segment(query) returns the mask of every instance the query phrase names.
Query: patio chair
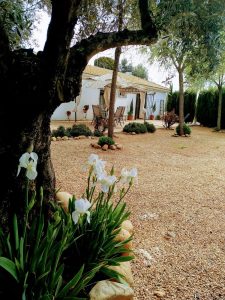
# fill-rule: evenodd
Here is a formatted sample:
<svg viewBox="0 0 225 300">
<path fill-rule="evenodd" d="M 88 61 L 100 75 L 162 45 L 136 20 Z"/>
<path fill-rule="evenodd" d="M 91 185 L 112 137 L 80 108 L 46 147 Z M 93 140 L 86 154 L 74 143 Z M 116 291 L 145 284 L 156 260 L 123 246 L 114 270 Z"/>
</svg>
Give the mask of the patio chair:
<svg viewBox="0 0 225 300">
<path fill-rule="evenodd" d="M 92 124 L 94 124 L 96 120 L 96 118 L 100 118 L 101 116 L 100 106 L 98 105 L 92 105 L 93 113 L 93 117 Z"/>
<path fill-rule="evenodd" d="M 120 106 L 122 107 L 121 111 L 120 120 L 119 119 L 120 125 L 122 123 L 124 126 L 124 118 L 125 106 Z M 122 126 L 123 125 L 121 125 L 121 126 Z"/>
<path fill-rule="evenodd" d="M 106 112 L 102 110 L 101 109 L 99 105 L 92 105 L 93 111 L 93 116 L 92 125 L 93 125 L 95 130 L 99 130 L 100 132 L 104 132 L 107 127 L 108 121 L 106 116 Z"/>
<path fill-rule="evenodd" d="M 122 122 L 124 125 L 123 114 L 124 116 L 125 107 L 123 106 L 119 106 L 119 108 L 118 106 L 114 115 L 114 122 L 118 125 L 119 123 L 122 127 Z"/>
</svg>

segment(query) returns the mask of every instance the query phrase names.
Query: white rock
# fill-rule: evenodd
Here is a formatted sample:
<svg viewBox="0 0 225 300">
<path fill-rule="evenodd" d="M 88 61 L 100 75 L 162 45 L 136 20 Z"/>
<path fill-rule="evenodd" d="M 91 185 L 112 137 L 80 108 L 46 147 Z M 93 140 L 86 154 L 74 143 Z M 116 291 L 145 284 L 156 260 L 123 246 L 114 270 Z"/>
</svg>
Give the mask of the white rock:
<svg viewBox="0 0 225 300">
<path fill-rule="evenodd" d="M 108 145 L 106 144 L 102 146 L 102 150 L 107 151 L 108 149 Z"/>
<path fill-rule="evenodd" d="M 116 145 L 117 149 L 122 150 L 123 148 L 124 147 L 120 144 L 118 144 Z"/>
<path fill-rule="evenodd" d="M 128 232 L 130 231 L 128 231 L 121 227 L 121 228 L 120 232 L 116 235 L 115 240 L 115 241 L 120 242 L 124 241 L 130 238 L 131 236 L 132 235 Z M 128 243 L 124 245 L 125 248 L 131 250 L 132 248 L 132 241 L 129 241 Z"/>
<path fill-rule="evenodd" d="M 139 219 L 143 221 L 146 220 L 151 220 L 158 219 L 158 214 L 154 213 L 152 213 L 148 212 L 144 214 L 139 216 Z"/>
<path fill-rule="evenodd" d="M 124 280 L 132 287 L 134 285 L 134 281 L 131 269 L 131 265 L 129 261 L 125 261 L 127 262 L 121 262 L 119 266 L 108 266 L 109 269 L 116 271 L 125 277 L 122 279 Z"/>
<path fill-rule="evenodd" d="M 161 298 L 165 296 L 166 294 L 164 290 L 156 290 L 156 292 L 155 290 L 153 294 L 158 297 Z"/>
<path fill-rule="evenodd" d="M 144 262 L 146 266 L 146 267 L 150 267 L 153 263 L 155 260 L 154 258 L 147 250 L 143 249 L 139 249 L 135 251 L 135 252 L 139 254 L 144 258 Z"/>
<path fill-rule="evenodd" d="M 115 145 L 111 145 L 108 147 L 112 150 L 116 150 L 116 146 Z"/>
<path fill-rule="evenodd" d="M 68 211 L 69 199 L 72 199 L 73 196 L 70 193 L 66 192 L 57 192 L 56 195 L 56 199 L 61 206 L 62 206 L 65 211 Z"/>
<path fill-rule="evenodd" d="M 131 221 L 130 220 L 126 220 L 122 222 L 121 227 L 122 228 L 126 230 L 131 234 L 133 234 L 133 226 Z"/>
<path fill-rule="evenodd" d="M 92 289 L 90 292 L 89 297 L 90 295 L 90 300 L 132 300 L 134 295 L 134 291 L 128 286 L 120 283 L 114 282 L 107 280 L 102 280 L 104 281 L 99 281 Z"/>
</svg>

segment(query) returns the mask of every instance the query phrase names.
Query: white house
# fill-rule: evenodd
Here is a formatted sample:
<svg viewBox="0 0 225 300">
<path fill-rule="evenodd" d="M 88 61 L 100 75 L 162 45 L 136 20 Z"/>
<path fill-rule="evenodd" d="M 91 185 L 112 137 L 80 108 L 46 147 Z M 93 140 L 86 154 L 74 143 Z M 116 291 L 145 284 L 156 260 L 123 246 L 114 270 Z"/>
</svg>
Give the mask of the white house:
<svg viewBox="0 0 225 300">
<path fill-rule="evenodd" d="M 71 112 L 70 119 L 73 120 L 85 120 L 83 119 L 92 120 L 93 118 L 93 114 L 92 105 L 99 105 L 107 109 L 109 106 L 110 88 L 112 75 L 112 70 L 101 68 L 95 66 L 87 65 L 83 73 L 82 88 L 80 96 L 74 101 L 61 104 L 55 111 L 52 116 L 52 120 L 68 120 L 67 111 Z M 144 112 L 146 112 L 146 119 L 148 119 L 152 113 L 155 117 L 163 114 L 165 109 L 165 101 L 169 89 L 156 83 L 145 80 L 135 76 L 119 72 L 118 74 L 117 85 L 116 100 L 115 109 L 119 106 L 125 106 L 125 116 L 126 116 L 130 108 L 131 101 L 133 100 L 134 115 L 134 119 L 144 118 Z M 83 109 L 85 105 L 89 105 L 89 108 L 85 114 Z"/>
</svg>

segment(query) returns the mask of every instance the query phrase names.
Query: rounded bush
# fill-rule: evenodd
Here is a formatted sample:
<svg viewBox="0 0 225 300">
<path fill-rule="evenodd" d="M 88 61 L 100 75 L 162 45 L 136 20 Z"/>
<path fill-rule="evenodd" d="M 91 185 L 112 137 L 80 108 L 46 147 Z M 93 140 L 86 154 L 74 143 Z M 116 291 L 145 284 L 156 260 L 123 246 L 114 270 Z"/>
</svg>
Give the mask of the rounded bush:
<svg viewBox="0 0 225 300">
<path fill-rule="evenodd" d="M 67 136 L 66 130 L 64 126 L 59 126 L 57 129 L 52 131 L 52 136 L 56 137 L 60 137 Z"/>
<path fill-rule="evenodd" d="M 75 137 L 83 135 L 86 136 L 91 136 L 92 134 L 92 132 L 89 127 L 88 127 L 84 124 L 76 124 L 74 125 L 73 125 L 70 131 L 71 136 Z"/>
<path fill-rule="evenodd" d="M 141 133 L 145 133 L 147 132 L 147 128 L 146 128 L 145 124 L 143 124 L 139 123 L 134 122 L 130 123 L 124 126 L 123 131 L 128 133 L 133 132 L 135 132 L 137 134 Z"/>
<path fill-rule="evenodd" d="M 184 134 L 186 135 L 190 135 L 191 133 L 191 129 L 188 125 L 184 123 L 183 128 Z M 176 132 L 179 136 L 180 134 L 180 126 L 179 124 L 176 128 Z"/>
<path fill-rule="evenodd" d="M 98 137 L 103 136 L 103 134 L 100 130 L 96 129 L 93 134 L 94 136 Z"/>
<path fill-rule="evenodd" d="M 150 133 L 154 133 L 156 130 L 155 126 L 153 125 L 155 124 L 151 124 L 147 122 L 144 123 L 146 127 L 148 132 Z"/>
<path fill-rule="evenodd" d="M 98 143 L 100 146 L 104 146 L 106 144 L 110 146 L 111 145 L 115 144 L 114 140 L 112 138 L 105 136 L 101 136 L 98 141 Z"/>
</svg>

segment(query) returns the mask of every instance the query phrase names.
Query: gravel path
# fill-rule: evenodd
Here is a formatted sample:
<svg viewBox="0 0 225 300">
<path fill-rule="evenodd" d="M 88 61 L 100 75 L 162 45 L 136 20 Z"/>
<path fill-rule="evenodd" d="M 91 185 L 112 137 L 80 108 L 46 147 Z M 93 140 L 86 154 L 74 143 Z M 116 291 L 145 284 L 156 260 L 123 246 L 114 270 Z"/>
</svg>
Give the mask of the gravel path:
<svg viewBox="0 0 225 300">
<path fill-rule="evenodd" d="M 131 212 L 131 219 L 135 228 L 134 245 L 136 259 L 131 263 L 135 281 L 135 290 L 136 300 L 148 299 L 187 300 L 225 300 L 225 141 L 225 133 L 213 133 L 210 129 L 199 127 L 193 127 L 192 137 L 188 138 L 180 137 L 171 137 L 173 132 L 165 129 L 159 129 L 153 134 L 138 135 L 132 136 L 121 133 L 115 140 L 124 145 L 124 150 L 103 152 L 89 147 L 90 140 L 73 140 L 56 142 L 52 142 L 52 157 L 57 179 L 57 188 L 81 196 L 86 183 L 86 174 L 82 171 L 82 167 L 91 153 L 99 154 L 102 159 L 107 161 L 109 168 L 113 163 L 118 173 L 124 167 L 137 167 L 139 174 L 138 184 L 126 197 L 126 201 Z"/>
</svg>

